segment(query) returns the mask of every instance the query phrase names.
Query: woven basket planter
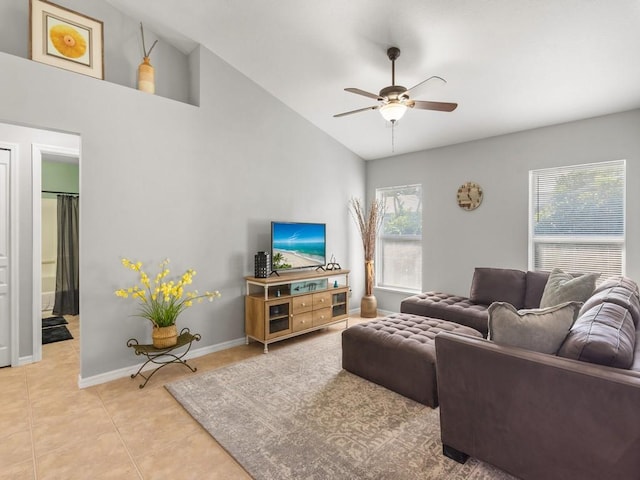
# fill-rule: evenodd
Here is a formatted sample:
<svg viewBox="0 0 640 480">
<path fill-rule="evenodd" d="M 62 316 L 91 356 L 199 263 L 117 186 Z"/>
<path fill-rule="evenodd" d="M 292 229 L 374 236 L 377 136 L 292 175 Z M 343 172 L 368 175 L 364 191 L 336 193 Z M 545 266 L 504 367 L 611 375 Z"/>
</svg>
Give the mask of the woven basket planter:
<svg viewBox="0 0 640 480">
<path fill-rule="evenodd" d="M 178 336 L 177 331 L 175 324 L 165 327 L 153 327 L 152 338 L 153 342 L 153 346 L 157 348 L 166 348 L 171 347 L 177 344 L 177 340 Z"/>
</svg>

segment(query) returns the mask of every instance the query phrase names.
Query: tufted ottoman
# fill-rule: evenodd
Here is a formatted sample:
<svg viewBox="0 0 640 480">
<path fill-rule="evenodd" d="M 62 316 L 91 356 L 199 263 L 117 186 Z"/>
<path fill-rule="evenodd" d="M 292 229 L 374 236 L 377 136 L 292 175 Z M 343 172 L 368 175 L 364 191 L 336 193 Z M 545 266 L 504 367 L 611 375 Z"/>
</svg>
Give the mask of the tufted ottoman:
<svg viewBox="0 0 640 480">
<path fill-rule="evenodd" d="M 411 296 L 405 299 L 401 302 L 401 312 L 428 317 L 437 318 L 468 326 L 481 332 L 485 338 L 488 332 L 488 305 L 477 304 L 473 302 L 468 298 L 440 292 L 427 292 Z"/>
<path fill-rule="evenodd" d="M 433 408 L 438 406 L 437 388 L 435 362 L 436 362 L 434 337 L 440 332 L 444 331 L 482 337 L 481 333 L 473 329 L 452 322 L 409 314 L 400 313 L 352 326 L 342 332 L 342 367 L 348 371 Z"/>
</svg>

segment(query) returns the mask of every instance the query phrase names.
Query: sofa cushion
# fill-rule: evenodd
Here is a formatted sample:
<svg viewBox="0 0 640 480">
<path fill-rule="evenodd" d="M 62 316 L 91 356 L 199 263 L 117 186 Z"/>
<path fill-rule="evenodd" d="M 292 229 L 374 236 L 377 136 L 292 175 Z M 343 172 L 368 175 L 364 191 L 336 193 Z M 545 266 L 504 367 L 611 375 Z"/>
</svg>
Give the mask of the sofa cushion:
<svg viewBox="0 0 640 480">
<path fill-rule="evenodd" d="M 600 273 L 593 273 L 582 275 L 575 277 L 570 274 L 564 272 L 560 269 L 554 268 L 550 274 L 543 293 L 540 303 L 540 308 L 546 308 L 555 305 L 571 301 L 584 302 L 591 296 L 595 289 L 595 283 Z"/>
<path fill-rule="evenodd" d="M 439 292 L 426 292 L 405 298 L 401 303 L 400 309 L 402 313 L 406 313 L 445 320 L 457 323 L 461 325 L 467 326 L 479 331 L 486 337 L 488 331 L 487 314 L 488 305 L 475 304 L 465 297 Z"/>
<path fill-rule="evenodd" d="M 526 287 L 526 273 L 520 270 L 497 268 L 476 268 L 474 272 L 470 293 L 470 300 L 475 303 L 489 305 L 494 302 L 506 302 L 511 304 L 517 308 L 522 308 L 524 304 L 525 291 Z"/>
<path fill-rule="evenodd" d="M 597 364 L 627 369 L 631 367 L 634 357 L 636 329 L 629 310 L 615 303 L 604 302 L 594 306 L 579 316 L 558 352 L 559 356 Z"/>
<path fill-rule="evenodd" d="M 627 277 L 621 276 L 614 276 L 606 279 L 598 286 L 596 288 L 593 293 L 595 294 L 608 289 L 619 286 L 626 288 L 635 293 L 638 294 L 639 291 L 638 286 L 634 281 Z"/>
<path fill-rule="evenodd" d="M 543 293 L 549 277 L 550 273 L 551 272 L 528 271 L 526 273 L 526 286 L 524 302 L 524 308 L 528 309 L 539 308 Z"/>
<path fill-rule="evenodd" d="M 637 284 L 627 277 L 614 277 L 605 281 L 599 286 L 595 290 L 591 297 L 587 300 L 582 308 L 581 313 L 583 313 L 595 306 L 604 302 L 615 303 L 629 310 L 635 326 L 637 327 L 640 320 L 640 294 Z"/>
<path fill-rule="evenodd" d="M 581 304 L 577 302 L 569 302 L 543 309 L 516 310 L 510 303 L 496 302 L 489 306 L 489 335 L 488 339 L 498 344 L 514 346 L 543 353 L 555 355 L 565 339 L 578 314 Z"/>
</svg>

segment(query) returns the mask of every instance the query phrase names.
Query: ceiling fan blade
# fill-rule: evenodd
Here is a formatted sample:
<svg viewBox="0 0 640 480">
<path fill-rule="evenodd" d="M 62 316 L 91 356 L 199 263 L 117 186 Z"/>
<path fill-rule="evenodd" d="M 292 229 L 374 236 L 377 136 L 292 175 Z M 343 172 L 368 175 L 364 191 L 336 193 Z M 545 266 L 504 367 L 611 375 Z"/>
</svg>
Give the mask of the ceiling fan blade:
<svg viewBox="0 0 640 480">
<path fill-rule="evenodd" d="M 358 94 L 369 98 L 376 99 L 376 100 L 380 97 L 376 94 L 372 93 L 356 88 L 345 88 L 345 91 L 352 93 Z"/>
<path fill-rule="evenodd" d="M 428 101 L 411 100 L 405 104 L 411 108 L 415 108 L 428 110 L 432 110 L 446 112 L 450 112 L 456 109 L 458 105 L 457 103 L 436 102 Z"/>
<path fill-rule="evenodd" d="M 375 106 L 371 106 L 359 109 L 337 114 L 333 116 L 334 118 L 341 117 L 369 110 L 375 110 L 379 108 L 379 107 L 380 106 L 376 105 Z"/>
<path fill-rule="evenodd" d="M 428 78 L 408 89 L 405 93 L 406 94 L 411 91 L 420 86 L 427 83 L 428 82 L 433 85 L 442 85 L 446 83 L 446 80 L 438 76 L 432 76 Z"/>
</svg>

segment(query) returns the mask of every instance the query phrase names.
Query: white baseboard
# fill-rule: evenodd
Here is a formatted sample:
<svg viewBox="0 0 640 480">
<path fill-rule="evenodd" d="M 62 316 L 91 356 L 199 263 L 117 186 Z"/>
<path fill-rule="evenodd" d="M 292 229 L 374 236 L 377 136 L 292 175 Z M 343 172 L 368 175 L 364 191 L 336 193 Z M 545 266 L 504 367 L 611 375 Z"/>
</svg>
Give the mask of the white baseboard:
<svg viewBox="0 0 640 480">
<path fill-rule="evenodd" d="M 19 356 L 17 365 L 13 365 L 16 366 L 22 366 L 33 363 L 33 356 L 31 355 L 27 355 L 29 356 L 20 357 Z"/>
<path fill-rule="evenodd" d="M 137 372 L 144 362 L 141 362 L 135 365 L 115 370 L 84 378 L 80 374 L 78 378 L 78 384 L 79 388 L 86 388 L 122 378 L 129 377 Z M 240 338 L 217 344 L 190 350 L 188 354 L 183 358 L 187 359 L 196 358 L 205 355 L 237 346 L 246 344 L 246 338 Z M 156 364 L 151 363 L 142 371 L 145 371 L 157 368 Z"/>
</svg>

